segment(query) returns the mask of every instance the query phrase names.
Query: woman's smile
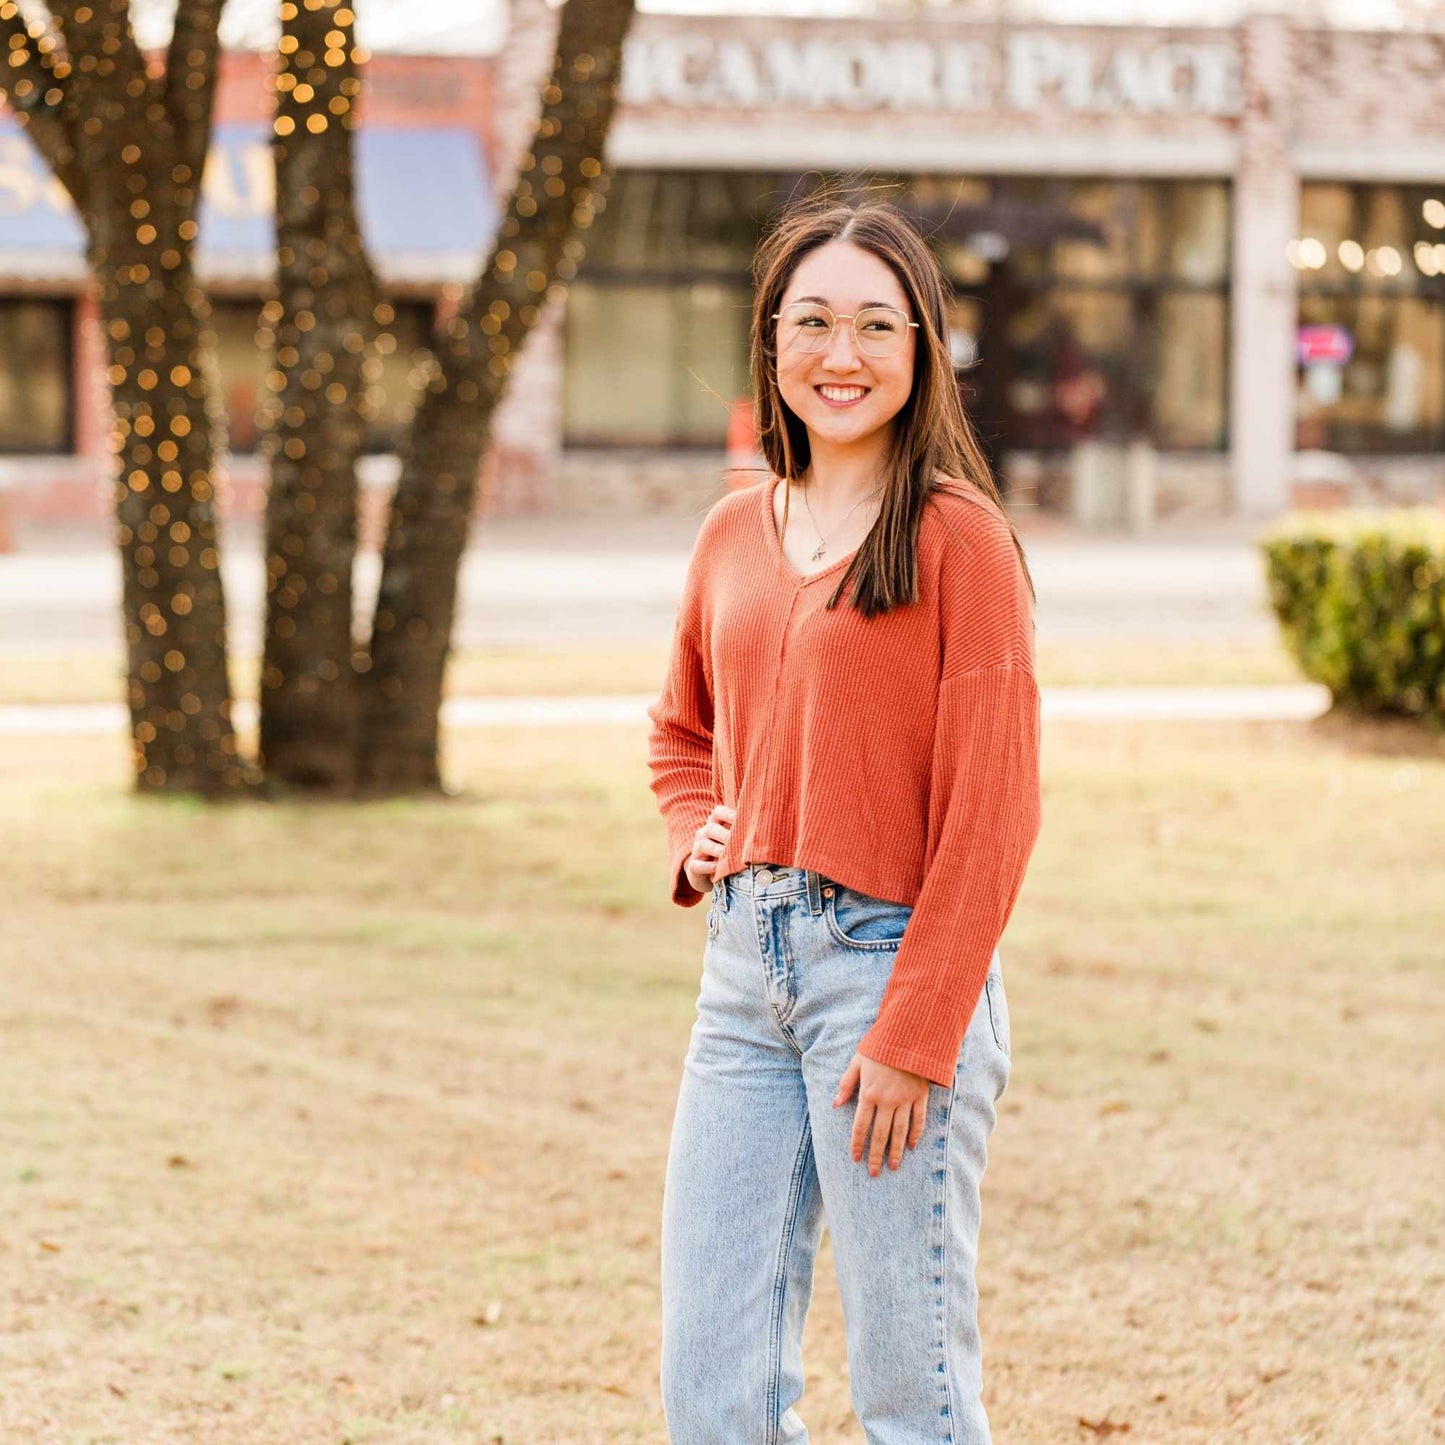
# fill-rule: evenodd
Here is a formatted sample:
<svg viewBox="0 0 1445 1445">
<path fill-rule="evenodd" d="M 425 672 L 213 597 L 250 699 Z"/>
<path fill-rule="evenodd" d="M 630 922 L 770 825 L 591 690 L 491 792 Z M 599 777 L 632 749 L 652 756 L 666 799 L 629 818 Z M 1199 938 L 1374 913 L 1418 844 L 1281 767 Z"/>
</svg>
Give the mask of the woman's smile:
<svg viewBox="0 0 1445 1445">
<path fill-rule="evenodd" d="M 829 406 L 842 409 L 855 405 L 868 395 L 871 389 L 860 385 L 846 385 L 820 384 L 814 386 L 814 390 Z"/>
</svg>

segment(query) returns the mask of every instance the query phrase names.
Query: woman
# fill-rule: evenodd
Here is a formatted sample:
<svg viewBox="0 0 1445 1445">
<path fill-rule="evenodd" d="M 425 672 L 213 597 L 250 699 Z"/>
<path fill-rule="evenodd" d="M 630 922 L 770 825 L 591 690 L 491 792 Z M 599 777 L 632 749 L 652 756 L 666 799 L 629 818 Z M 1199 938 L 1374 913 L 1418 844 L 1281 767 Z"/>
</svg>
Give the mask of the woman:
<svg viewBox="0 0 1445 1445">
<path fill-rule="evenodd" d="M 1039 700 L 1033 672 L 1032 589 L 1021 550 L 958 401 L 947 350 L 945 283 L 925 244 L 895 208 L 812 204 L 792 210 L 763 241 L 756 262 L 751 365 L 768 480 L 724 496 L 705 517 L 688 570 L 665 688 L 649 710 L 652 786 L 667 824 L 673 901 L 688 908 L 710 894 L 701 989 L 676 1110 L 663 1200 L 661 1391 L 672 1445 L 770 1445 L 807 1439 L 795 1405 L 803 1389 L 801 1341 L 822 1225 L 830 1228 L 846 1318 L 853 1405 L 873 1445 L 987 1442 L 974 1274 L 986 1145 L 1010 1070 L 1008 1015 L 997 949 L 1039 828 Z"/>
</svg>

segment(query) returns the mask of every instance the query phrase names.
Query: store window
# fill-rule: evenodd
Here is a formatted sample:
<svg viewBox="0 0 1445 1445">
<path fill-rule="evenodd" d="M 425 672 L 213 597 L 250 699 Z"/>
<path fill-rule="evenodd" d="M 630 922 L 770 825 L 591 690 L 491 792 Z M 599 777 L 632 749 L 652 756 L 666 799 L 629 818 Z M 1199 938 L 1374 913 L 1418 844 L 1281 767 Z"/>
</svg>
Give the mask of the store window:
<svg viewBox="0 0 1445 1445">
<path fill-rule="evenodd" d="M 856 199 L 891 199 L 914 217 L 942 262 L 957 295 L 949 339 L 969 408 L 989 452 L 1065 449 L 1084 437 L 1147 436 L 1164 449 L 1219 450 L 1227 444 L 1227 326 L 1230 213 L 1225 182 L 896 176 L 851 178 L 840 189 Z M 617 173 L 590 242 L 582 274 L 569 292 L 564 407 L 567 445 L 723 446 L 730 400 L 748 395 L 747 348 L 753 253 L 765 222 L 794 195 L 826 183 L 821 175 L 639 171 Z"/>
<path fill-rule="evenodd" d="M 632 446 L 719 449 L 726 443 L 730 405 L 749 395 L 747 346 L 751 303 L 750 267 L 763 216 L 780 201 L 777 178 L 771 175 L 632 171 L 614 175 L 604 210 L 593 233 L 581 277 L 570 289 L 567 307 L 564 422 L 566 444 L 581 447 Z"/>
<path fill-rule="evenodd" d="M 747 393 L 747 337 L 750 297 L 736 286 L 701 281 L 663 285 L 631 284 L 574 286 L 568 308 L 568 357 L 564 400 L 567 439 L 572 445 L 721 446 L 725 438 L 730 404 Z"/>
<path fill-rule="evenodd" d="M 1230 215 L 1228 186 L 1219 182 L 1051 178 L 995 178 L 961 204 L 933 202 L 923 219 L 950 237 L 941 254 L 956 291 L 977 304 L 979 332 L 962 348 L 978 358 L 964 379 L 983 438 L 992 450 L 1058 451 L 1090 437 L 1125 439 L 1143 435 L 1165 450 L 1220 450 L 1227 445 L 1227 330 Z"/>
<path fill-rule="evenodd" d="M 256 344 L 255 335 L 259 320 L 259 301 L 212 300 L 210 326 L 215 339 L 218 370 L 224 410 L 227 420 L 229 450 L 236 455 L 249 455 L 257 450 L 259 439 L 258 410 L 264 394 L 264 380 L 269 364 L 268 354 Z"/>
<path fill-rule="evenodd" d="M 73 305 L 67 301 L 26 298 L 0 298 L 0 453 L 61 454 L 73 450 L 71 403 Z"/>
<path fill-rule="evenodd" d="M 212 302 L 211 328 L 214 333 L 222 397 L 228 421 L 230 451 L 241 456 L 256 452 L 260 438 L 258 417 L 270 355 L 256 343 L 260 305 L 258 301 L 218 300 Z M 394 348 L 381 356 L 380 412 L 370 423 L 364 445 L 366 453 L 384 453 L 396 450 L 409 417 L 412 394 L 410 375 L 412 353 L 429 340 L 433 311 L 431 302 L 397 302 L 395 322 L 387 329 L 395 339 Z"/>
<path fill-rule="evenodd" d="M 1290 252 L 1299 275 L 1299 334 L 1296 442 L 1299 447 L 1353 453 L 1425 453 L 1445 448 L 1445 187 L 1356 184 L 1311 184 L 1301 187 L 1301 231 Z"/>
</svg>

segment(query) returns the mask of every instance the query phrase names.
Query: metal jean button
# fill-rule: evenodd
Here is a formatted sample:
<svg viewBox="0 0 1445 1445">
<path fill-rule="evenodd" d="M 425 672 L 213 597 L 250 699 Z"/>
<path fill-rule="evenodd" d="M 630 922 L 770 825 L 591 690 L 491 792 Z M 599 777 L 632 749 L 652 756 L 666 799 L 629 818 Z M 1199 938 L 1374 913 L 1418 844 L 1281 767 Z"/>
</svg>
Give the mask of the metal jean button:
<svg viewBox="0 0 1445 1445">
<path fill-rule="evenodd" d="M 758 885 L 765 886 L 773 881 L 774 875 L 769 869 L 761 869 L 755 875 L 755 881 Z"/>
</svg>

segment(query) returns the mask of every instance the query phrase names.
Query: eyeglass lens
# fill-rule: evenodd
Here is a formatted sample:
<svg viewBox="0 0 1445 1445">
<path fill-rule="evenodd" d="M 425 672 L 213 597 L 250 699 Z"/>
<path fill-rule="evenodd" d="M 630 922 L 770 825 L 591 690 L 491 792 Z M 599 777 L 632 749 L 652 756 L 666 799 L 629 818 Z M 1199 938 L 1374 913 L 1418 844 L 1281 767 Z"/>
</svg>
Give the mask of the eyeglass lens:
<svg viewBox="0 0 1445 1445">
<path fill-rule="evenodd" d="M 780 311 L 778 338 L 780 350 L 812 352 L 823 349 L 831 339 L 836 319 L 830 308 L 812 303 L 793 303 Z M 851 321 L 855 340 L 860 350 L 878 356 L 894 354 L 902 348 L 908 333 L 907 319 L 902 313 L 891 308 L 878 307 L 861 310 Z"/>
</svg>

